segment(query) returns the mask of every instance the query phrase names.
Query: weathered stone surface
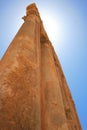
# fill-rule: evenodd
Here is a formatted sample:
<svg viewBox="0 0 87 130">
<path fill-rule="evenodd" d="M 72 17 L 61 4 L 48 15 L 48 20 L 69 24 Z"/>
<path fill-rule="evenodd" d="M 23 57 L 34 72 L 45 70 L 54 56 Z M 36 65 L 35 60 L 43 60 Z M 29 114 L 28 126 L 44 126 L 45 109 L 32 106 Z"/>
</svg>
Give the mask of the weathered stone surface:
<svg viewBox="0 0 87 130">
<path fill-rule="evenodd" d="M 64 76 L 59 62 L 51 43 L 46 33 L 44 28 L 37 8 L 35 4 L 32 4 L 26 8 L 26 16 L 22 18 L 26 21 L 24 23 L 8 48 L 5 54 L 0 62 L 0 130 L 81 130 L 81 127 L 79 121 L 71 95 Z"/>
</svg>

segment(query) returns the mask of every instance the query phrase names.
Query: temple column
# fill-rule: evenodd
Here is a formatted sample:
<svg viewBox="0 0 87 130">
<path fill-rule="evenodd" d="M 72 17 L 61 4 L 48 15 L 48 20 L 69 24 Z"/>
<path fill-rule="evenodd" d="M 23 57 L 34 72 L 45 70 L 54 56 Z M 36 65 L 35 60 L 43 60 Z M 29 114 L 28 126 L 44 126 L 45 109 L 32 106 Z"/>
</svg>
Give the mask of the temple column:
<svg viewBox="0 0 87 130">
<path fill-rule="evenodd" d="M 34 4 L 27 7 L 27 16 L 24 17 L 25 22 L 24 23 L 20 29 L 9 47 L 2 60 L 2 62 L 3 66 L 1 67 L 0 76 L 0 128 L 3 130 L 41 130 L 41 119 L 40 90 L 40 20 L 38 12 L 36 7 Z"/>
<path fill-rule="evenodd" d="M 41 72 L 42 80 L 41 78 L 42 83 L 41 87 L 42 91 L 41 90 L 42 94 L 41 93 L 42 97 L 42 126 L 42 130 L 68 130 L 68 127 L 65 113 L 64 108 L 62 96 L 60 86 L 61 88 L 59 81 L 57 77 L 56 66 L 55 68 L 55 63 L 53 55 L 52 48 L 50 44 L 50 42 L 42 25 L 41 36 L 41 62 L 42 66 L 41 68 Z"/>
</svg>

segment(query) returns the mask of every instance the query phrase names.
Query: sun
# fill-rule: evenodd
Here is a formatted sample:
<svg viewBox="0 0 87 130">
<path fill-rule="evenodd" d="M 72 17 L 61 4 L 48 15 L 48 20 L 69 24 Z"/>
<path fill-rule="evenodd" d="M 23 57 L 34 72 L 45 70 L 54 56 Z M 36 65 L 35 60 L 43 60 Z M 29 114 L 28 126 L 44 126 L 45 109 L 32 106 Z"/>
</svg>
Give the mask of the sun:
<svg viewBox="0 0 87 130">
<path fill-rule="evenodd" d="M 49 16 L 42 14 L 42 18 L 43 24 L 47 33 L 50 40 L 53 41 L 54 41 L 54 40 L 56 37 L 57 30 L 56 26 L 56 22 L 53 20 L 51 16 Z"/>
<path fill-rule="evenodd" d="M 43 23 L 44 26 L 48 36 L 50 40 L 54 45 L 54 46 L 59 43 L 61 42 L 63 31 L 63 27 L 61 23 L 58 19 L 54 18 L 56 17 L 45 13 L 42 13 L 41 16 Z"/>
</svg>

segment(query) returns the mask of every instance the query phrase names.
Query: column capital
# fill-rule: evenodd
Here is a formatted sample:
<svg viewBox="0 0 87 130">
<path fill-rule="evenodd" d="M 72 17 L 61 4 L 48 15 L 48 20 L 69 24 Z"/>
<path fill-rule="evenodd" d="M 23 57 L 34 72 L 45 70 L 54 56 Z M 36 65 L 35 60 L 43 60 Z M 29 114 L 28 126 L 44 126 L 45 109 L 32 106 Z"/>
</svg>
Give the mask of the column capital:
<svg viewBox="0 0 87 130">
<path fill-rule="evenodd" d="M 33 18 L 32 17 L 33 16 L 34 16 L 33 19 L 35 19 L 36 16 L 38 20 L 38 17 L 40 21 L 41 20 L 40 15 L 35 3 L 32 3 L 32 4 L 26 7 L 26 16 L 22 17 L 24 20 L 25 21 Z"/>
<path fill-rule="evenodd" d="M 35 3 L 32 4 L 28 6 L 27 5 L 26 11 L 26 15 L 34 14 L 35 15 L 40 17 L 39 12 L 37 8 Z"/>
</svg>

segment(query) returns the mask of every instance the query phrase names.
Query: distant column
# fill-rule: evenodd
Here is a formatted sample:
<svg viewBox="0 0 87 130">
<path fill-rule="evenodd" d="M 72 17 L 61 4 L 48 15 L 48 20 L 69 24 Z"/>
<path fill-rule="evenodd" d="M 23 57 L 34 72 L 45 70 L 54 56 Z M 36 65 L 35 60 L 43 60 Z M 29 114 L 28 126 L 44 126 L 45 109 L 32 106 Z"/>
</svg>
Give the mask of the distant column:
<svg viewBox="0 0 87 130">
<path fill-rule="evenodd" d="M 57 77 L 57 75 L 54 59 L 51 44 L 50 46 L 50 42 L 46 35 L 46 34 L 43 28 L 42 27 L 41 42 L 41 56 L 42 66 L 41 71 L 42 69 L 41 73 L 42 72 L 41 74 L 42 78 L 42 87 L 41 85 L 42 89 L 42 125 L 43 129 L 41 130 L 68 130 L 67 122 L 64 110 L 63 102 L 61 92 L 59 81 Z"/>
</svg>

